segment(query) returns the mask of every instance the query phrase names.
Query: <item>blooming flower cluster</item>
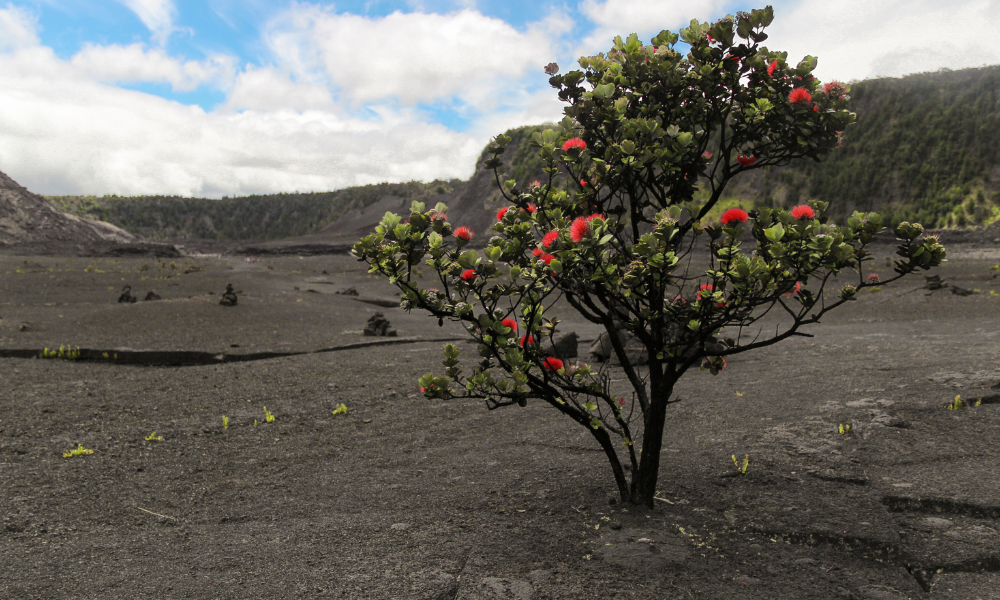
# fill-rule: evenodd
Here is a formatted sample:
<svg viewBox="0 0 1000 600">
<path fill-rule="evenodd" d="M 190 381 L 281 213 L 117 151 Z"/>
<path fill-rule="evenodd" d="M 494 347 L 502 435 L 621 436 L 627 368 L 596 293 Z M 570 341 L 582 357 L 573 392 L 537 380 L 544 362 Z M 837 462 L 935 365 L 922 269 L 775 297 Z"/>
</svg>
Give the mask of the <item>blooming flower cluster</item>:
<svg viewBox="0 0 1000 600">
<path fill-rule="evenodd" d="M 735 222 L 744 223 L 748 220 L 748 214 L 745 210 L 738 208 L 730 208 L 723 212 L 720 220 L 723 225 L 730 226 Z"/>
<path fill-rule="evenodd" d="M 533 255 L 540 260 L 542 260 L 547 265 L 555 258 L 554 255 L 545 252 L 538 248 L 532 250 Z"/>
<path fill-rule="evenodd" d="M 470 228 L 466 226 L 459 226 L 454 232 L 455 237 L 461 239 L 465 241 L 469 241 L 474 236 L 474 232 Z"/>
<path fill-rule="evenodd" d="M 739 154 L 737 158 L 737 162 L 741 165 L 747 167 L 752 166 L 756 161 L 758 159 L 754 156 L 746 156 Z"/>
<path fill-rule="evenodd" d="M 568 151 L 572 149 L 576 149 L 583 150 L 587 148 L 585 141 L 578 137 L 573 137 L 566 140 L 562 146 L 562 151 Z"/>
<path fill-rule="evenodd" d="M 553 357 L 546 357 L 542 362 L 543 366 L 548 370 L 557 371 L 563 369 L 564 365 L 563 361 L 557 358 Z"/>
<path fill-rule="evenodd" d="M 789 101 L 793 104 L 803 104 L 807 105 L 812 102 L 812 97 L 809 91 L 804 88 L 794 88 L 789 96 Z"/>
<path fill-rule="evenodd" d="M 547 233 L 543 237 L 541 241 L 543 247 L 548 248 L 550 247 L 552 243 L 558 239 L 559 235 L 558 230 L 553 230 Z"/>
<path fill-rule="evenodd" d="M 504 318 L 501 322 L 503 325 L 509 328 L 513 331 L 515 331 L 519 328 L 517 323 L 514 319 L 507 317 L 509 318 Z"/>
<path fill-rule="evenodd" d="M 598 213 L 594 213 L 586 217 L 577 217 L 570 226 L 570 237 L 575 242 L 579 242 L 591 232 L 590 221 L 591 221 L 597 218 L 604 219 L 604 216 Z"/>
<path fill-rule="evenodd" d="M 461 274 L 461 279 L 466 280 L 474 279 L 476 276 L 475 270 L 471 269 L 465 269 Z"/>
<path fill-rule="evenodd" d="M 778 65 L 778 61 L 774 59 L 770 64 L 767 70 L 769 76 L 772 76 Z"/>
<path fill-rule="evenodd" d="M 807 205 L 798 205 L 791 210 L 791 214 L 793 218 L 800 220 L 804 218 L 808 218 L 811 219 L 815 217 L 815 212 L 813 208 Z"/>
</svg>

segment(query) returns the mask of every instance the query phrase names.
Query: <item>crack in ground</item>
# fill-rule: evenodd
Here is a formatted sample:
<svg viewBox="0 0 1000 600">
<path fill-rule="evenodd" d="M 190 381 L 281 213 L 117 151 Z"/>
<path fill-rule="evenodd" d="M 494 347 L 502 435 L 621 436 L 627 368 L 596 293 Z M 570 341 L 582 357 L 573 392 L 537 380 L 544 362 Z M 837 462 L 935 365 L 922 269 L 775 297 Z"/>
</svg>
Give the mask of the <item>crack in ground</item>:
<svg viewBox="0 0 1000 600">
<path fill-rule="evenodd" d="M 244 362 L 340 351 L 376 346 L 408 344 L 426 342 L 451 342 L 462 341 L 468 338 L 449 337 L 443 338 L 401 337 L 348 344 L 314 350 L 281 352 L 262 352 L 235 354 L 194 351 L 108 349 L 71 348 L 78 358 L 63 358 L 63 360 L 98 362 L 136 366 L 195 366 L 214 365 L 235 362 Z M 18 358 L 35 359 L 42 358 L 43 349 L 0 349 L 0 358 Z"/>
</svg>

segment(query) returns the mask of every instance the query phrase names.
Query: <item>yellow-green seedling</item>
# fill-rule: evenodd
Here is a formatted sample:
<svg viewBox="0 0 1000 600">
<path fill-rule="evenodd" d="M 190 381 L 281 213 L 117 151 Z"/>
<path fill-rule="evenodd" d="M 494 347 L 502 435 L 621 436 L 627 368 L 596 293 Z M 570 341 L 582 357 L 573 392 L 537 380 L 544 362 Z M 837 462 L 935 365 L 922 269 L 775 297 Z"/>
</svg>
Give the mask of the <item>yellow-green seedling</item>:
<svg viewBox="0 0 1000 600">
<path fill-rule="evenodd" d="M 258 426 L 258 422 L 257 419 L 254 419 L 253 425 L 254 427 Z"/>
<path fill-rule="evenodd" d="M 851 429 L 851 425 L 849 424 L 840 424 L 838 430 L 840 435 L 847 435 L 850 433 Z"/>
<path fill-rule="evenodd" d="M 732 460 L 737 471 L 740 475 L 745 475 L 747 471 L 748 467 L 749 458 L 749 454 L 746 454 L 741 466 L 735 455 L 732 455 Z"/>
<path fill-rule="evenodd" d="M 948 410 L 959 410 L 965 407 L 965 405 L 962 401 L 960 395 L 957 395 L 953 401 L 947 405 Z"/>
<path fill-rule="evenodd" d="M 43 351 L 39 356 L 40 358 L 51 359 L 79 360 L 81 356 L 81 352 L 79 348 L 74 349 L 69 346 L 61 345 L 58 350 L 44 348 Z"/>
<path fill-rule="evenodd" d="M 275 419 L 274 415 L 264 406 L 265 419 L 267 423 L 272 423 Z"/>
<path fill-rule="evenodd" d="M 155 431 L 149 435 L 145 437 L 145 441 L 162 441 L 162 436 L 157 436 Z"/>
<path fill-rule="evenodd" d="M 222 419 L 224 430 L 227 430 L 229 426 L 229 420 L 228 416 L 222 415 Z"/>
<path fill-rule="evenodd" d="M 63 453 L 63 458 L 70 458 L 76 456 L 86 455 L 93 454 L 95 450 L 89 449 L 85 449 L 82 445 L 78 443 L 78 447 L 76 449 L 68 451 Z"/>
<path fill-rule="evenodd" d="M 343 414 L 347 414 L 348 409 L 347 409 L 346 405 L 345 405 L 341 403 L 337 405 L 335 409 L 332 412 L 333 415 Z"/>
</svg>

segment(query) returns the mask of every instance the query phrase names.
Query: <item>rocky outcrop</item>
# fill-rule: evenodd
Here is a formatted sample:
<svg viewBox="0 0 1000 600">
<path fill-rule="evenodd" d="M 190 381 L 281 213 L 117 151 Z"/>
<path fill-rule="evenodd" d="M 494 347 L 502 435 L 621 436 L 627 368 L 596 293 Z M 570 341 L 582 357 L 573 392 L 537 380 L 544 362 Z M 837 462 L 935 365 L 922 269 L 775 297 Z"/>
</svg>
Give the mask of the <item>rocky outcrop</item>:
<svg viewBox="0 0 1000 600">
<path fill-rule="evenodd" d="M 59 210 L 40 196 L 25 189 L 4 173 L 0 172 L 0 247 L 23 244 L 54 243 L 81 244 L 99 242 L 131 243 L 141 241 L 139 237 L 108 223 L 81 218 Z"/>
</svg>

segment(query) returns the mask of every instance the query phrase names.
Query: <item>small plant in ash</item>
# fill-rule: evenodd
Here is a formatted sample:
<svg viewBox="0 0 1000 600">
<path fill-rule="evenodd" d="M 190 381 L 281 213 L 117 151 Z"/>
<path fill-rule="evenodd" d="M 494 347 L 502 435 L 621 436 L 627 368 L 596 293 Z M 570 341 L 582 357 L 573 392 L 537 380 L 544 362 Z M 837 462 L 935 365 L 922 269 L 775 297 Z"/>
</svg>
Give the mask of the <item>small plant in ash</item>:
<svg viewBox="0 0 1000 600">
<path fill-rule="evenodd" d="M 731 457 L 734 465 L 736 469 L 738 474 L 742 476 L 746 474 L 748 469 L 749 459 L 749 454 L 746 454 L 742 462 L 742 466 L 734 454 Z"/>
<path fill-rule="evenodd" d="M 334 416 L 341 414 L 347 414 L 348 411 L 347 406 L 341 403 L 336 406 L 334 410 L 331 411 Z"/>
<path fill-rule="evenodd" d="M 84 448 L 79 442 L 77 448 L 63 453 L 62 456 L 65 458 L 71 458 L 77 456 L 89 455 L 94 453 L 94 450 Z"/>
<path fill-rule="evenodd" d="M 407 218 L 387 213 L 375 231 L 354 245 L 353 253 L 402 289 L 401 307 L 461 322 L 478 344 L 478 361 L 468 375 L 460 371 L 457 346 L 444 346 L 444 374 L 423 376 L 419 383 L 426 398 L 483 397 L 490 409 L 544 401 L 589 431 L 606 454 L 622 500 L 653 505 L 667 411 L 680 377 L 700 369 L 715 375 L 726 369 L 726 357 L 808 334 L 801 330 L 877 283 L 885 285 L 913 271 L 935 267 L 945 258 L 945 249 L 918 224 L 901 223 L 895 230 L 899 243 L 893 277 L 868 280 L 864 269 L 871 256 L 865 248 L 884 227 L 878 214 L 855 212 L 843 227 L 827 222 L 821 201 L 784 209 L 726 209 L 718 222 L 704 222 L 732 180 L 743 173 L 821 156 L 836 149 L 855 116 L 846 109 L 848 86 L 834 81 L 822 86 L 811 74 L 818 61 L 810 56 L 793 66 L 782 53 L 761 46 L 774 13 L 770 7 L 708 23 L 693 22 L 678 33 L 663 31 L 646 46 L 634 35 L 616 39 L 609 53 L 579 59 L 582 69 L 559 75 L 555 63 L 545 68 L 560 99 L 568 103 L 562 123 L 530 138 L 545 166 L 546 181 L 522 185 L 501 175 L 502 155 L 511 138 L 500 134 L 488 147 L 485 168 L 492 169 L 508 206 L 500 211 L 484 250 L 468 248 L 476 233 L 464 226 L 452 227 L 442 203 L 430 210 L 415 201 Z M 559 327 L 552 305 L 562 298 L 587 320 L 603 326 L 624 374 L 612 376 L 607 362 L 597 369 L 582 363 L 568 363 L 545 352 Z M 624 377 L 633 390 L 627 407 L 611 383 Z M 645 364 L 638 364 L 624 347 L 629 338 L 643 347 Z M 418 282 L 413 273 L 425 264 L 437 274 Z M 559 173 L 567 174 L 571 190 L 554 185 Z M 686 57 L 674 48 L 681 38 L 691 47 Z M 701 252 L 707 267 L 695 267 L 696 248 Z M 839 275 L 851 281 L 830 290 Z"/>
<path fill-rule="evenodd" d="M 79 348 L 73 349 L 72 347 L 61 345 L 58 350 L 51 350 L 48 348 L 44 348 L 42 353 L 38 356 L 41 358 L 48 359 L 80 360 L 81 356 L 81 352 Z"/>
<path fill-rule="evenodd" d="M 268 410 L 266 406 L 263 407 L 263 408 L 265 415 L 265 419 L 266 423 L 272 423 L 275 419 L 275 418 L 274 414 L 269 411 Z"/>
<path fill-rule="evenodd" d="M 143 439 L 148 442 L 158 441 L 162 441 L 164 437 L 160 436 L 157 436 L 155 431 Z"/>
<path fill-rule="evenodd" d="M 222 419 L 224 430 L 227 430 L 229 426 L 229 420 L 228 416 L 222 415 Z"/>
</svg>

